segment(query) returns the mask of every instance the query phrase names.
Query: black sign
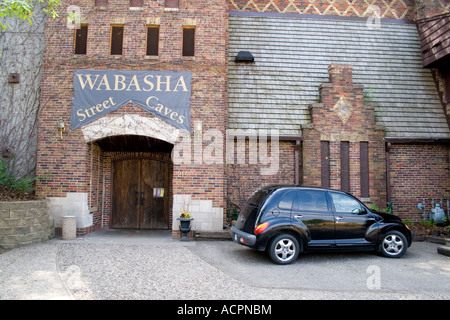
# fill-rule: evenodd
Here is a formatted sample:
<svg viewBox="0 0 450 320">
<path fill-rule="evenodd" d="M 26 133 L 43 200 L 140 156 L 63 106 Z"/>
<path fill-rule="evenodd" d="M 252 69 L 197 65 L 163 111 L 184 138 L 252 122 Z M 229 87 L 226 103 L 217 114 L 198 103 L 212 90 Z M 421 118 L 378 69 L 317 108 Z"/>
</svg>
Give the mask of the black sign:
<svg viewBox="0 0 450 320">
<path fill-rule="evenodd" d="M 190 109 L 191 87 L 191 72 L 187 71 L 174 72 L 170 71 L 135 71 L 113 70 L 79 70 L 75 70 L 73 82 L 73 97 L 71 115 L 71 130 L 79 128 L 131 102 L 146 111 L 162 119 L 176 127 L 190 132 Z"/>
</svg>

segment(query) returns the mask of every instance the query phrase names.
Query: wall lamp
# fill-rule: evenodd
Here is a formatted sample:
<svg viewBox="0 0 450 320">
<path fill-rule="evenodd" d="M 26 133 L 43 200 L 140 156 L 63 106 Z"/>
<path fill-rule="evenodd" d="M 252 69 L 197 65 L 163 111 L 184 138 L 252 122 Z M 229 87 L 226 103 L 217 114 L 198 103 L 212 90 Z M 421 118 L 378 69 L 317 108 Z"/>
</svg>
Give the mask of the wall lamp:
<svg viewBox="0 0 450 320">
<path fill-rule="evenodd" d="M 65 125 L 63 121 L 61 119 L 58 123 L 58 131 L 60 134 L 61 139 L 62 139 L 62 135 L 64 131 L 65 133 Z"/>
<path fill-rule="evenodd" d="M 202 135 L 202 123 L 203 122 L 200 121 L 196 122 L 196 126 L 195 130 L 197 134 L 198 137 L 201 137 Z"/>
<path fill-rule="evenodd" d="M 235 58 L 235 62 L 248 62 L 253 63 L 254 61 L 254 57 L 250 51 L 239 51 L 236 57 Z"/>
</svg>

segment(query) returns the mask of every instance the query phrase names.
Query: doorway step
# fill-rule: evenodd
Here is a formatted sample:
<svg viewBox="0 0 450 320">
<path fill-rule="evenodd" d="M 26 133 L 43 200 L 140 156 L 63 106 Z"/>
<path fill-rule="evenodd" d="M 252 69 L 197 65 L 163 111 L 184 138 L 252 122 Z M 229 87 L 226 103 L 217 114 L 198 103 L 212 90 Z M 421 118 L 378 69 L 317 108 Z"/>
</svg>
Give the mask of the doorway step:
<svg viewBox="0 0 450 320">
<path fill-rule="evenodd" d="M 224 241 L 231 240 L 231 236 L 228 230 L 223 230 L 225 231 L 196 231 L 195 238 L 195 240 L 199 241 L 206 240 L 219 240 Z"/>
</svg>

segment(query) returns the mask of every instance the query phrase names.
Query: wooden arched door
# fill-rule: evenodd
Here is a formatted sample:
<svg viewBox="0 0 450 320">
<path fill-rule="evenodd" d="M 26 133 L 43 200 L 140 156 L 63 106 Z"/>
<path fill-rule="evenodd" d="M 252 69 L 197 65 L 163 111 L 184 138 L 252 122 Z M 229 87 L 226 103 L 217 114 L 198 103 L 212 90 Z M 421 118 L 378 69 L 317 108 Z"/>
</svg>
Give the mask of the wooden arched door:
<svg viewBox="0 0 450 320">
<path fill-rule="evenodd" d="M 169 223 L 169 163 L 159 160 L 145 159 L 128 159 L 116 161 L 113 164 L 112 212 L 111 223 L 112 228 L 154 229 L 169 229 Z"/>
</svg>

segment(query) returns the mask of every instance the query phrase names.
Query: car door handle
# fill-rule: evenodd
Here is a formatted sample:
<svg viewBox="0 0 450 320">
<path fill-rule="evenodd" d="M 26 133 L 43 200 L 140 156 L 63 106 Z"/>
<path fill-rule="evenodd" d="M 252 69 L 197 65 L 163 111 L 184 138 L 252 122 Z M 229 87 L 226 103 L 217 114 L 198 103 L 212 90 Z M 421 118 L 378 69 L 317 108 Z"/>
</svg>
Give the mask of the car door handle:
<svg viewBox="0 0 450 320">
<path fill-rule="evenodd" d="M 294 218 L 298 219 L 302 219 L 303 217 L 303 215 L 294 215 Z"/>
<path fill-rule="evenodd" d="M 344 218 L 340 216 L 338 216 L 334 218 L 336 219 L 334 220 L 339 221 L 344 219 Z"/>
</svg>

